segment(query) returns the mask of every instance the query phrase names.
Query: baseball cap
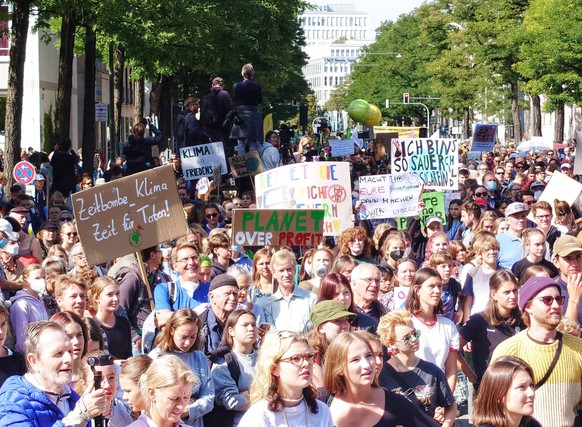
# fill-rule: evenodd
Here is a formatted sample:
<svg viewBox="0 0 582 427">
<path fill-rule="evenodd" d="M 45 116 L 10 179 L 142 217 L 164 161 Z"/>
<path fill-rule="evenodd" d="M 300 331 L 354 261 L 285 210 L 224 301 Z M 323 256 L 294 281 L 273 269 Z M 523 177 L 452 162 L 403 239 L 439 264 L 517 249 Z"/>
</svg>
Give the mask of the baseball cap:
<svg viewBox="0 0 582 427">
<path fill-rule="evenodd" d="M 535 181 L 530 184 L 530 188 L 539 187 L 545 188 L 546 184 L 544 182 L 540 181 Z"/>
<path fill-rule="evenodd" d="M 476 199 L 475 198 L 474 203 L 483 208 L 487 208 L 487 203 L 482 199 Z"/>
<path fill-rule="evenodd" d="M 18 234 L 14 232 L 13 227 L 11 223 L 5 219 L 0 219 L 0 231 L 5 233 L 8 237 L 9 239 L 13 241 L 17 241 L 19 238 Z"/>
<path fill-rule="evenodd" d="M 553 248 L 553 254 L 563 257 L 575 252 L 582 252 L 582 243 L 574 236 L 567 235 L 559 238 L 555 241 Z"/>
<path fill-rule="evenodd" d="M 505 212 L 505 216 L 507 217 L 513 214 L 524 212 L 527 212 L 528 210 L 523 203 L 519 202 L 515 202 L 508 205 Z"/>
<path fill-rule="evenodd" d="M 555 286 L 561 294 L 561 290 L 559 285 L 556 281 L 552 279 L 547 277 L 543 277 L 533 276 L 528 279 L 520 288 L 519 303 L 519 307 L 522 312 L 524 309 L 526 304 L 531 300 L 538 294 L 545 289 L 551 286 Z"/>
<path fill-rule="evenodd" d="M 561 169 L 565 169 L 563 168 L 571 169 L 571 167 L 570 163 L 562 163 L 561 166 L 560 170 Z"/>
<path fill-rule="evenodd" d="M 438 216 L 432 215 L 428 217 L 427 216 L 425 223 L 426 227 L 428 227 L 431 223 L 435 222 L 439 222 L 442 226 L 443 224 L 443 223 L 441 219 Z"/>
<path fill-rule="evenodd" d="M 44 176 L 45 175 L 39 174 L 37 174 L 34 179 L 35 181 L 46 180 Z"/>
<path fill-rule="evenodd" d="M 346 317 L 355 317 L 357 314 L 347 311 L 347 310 L 342 302 L 334 300 L 325 300 L 314 305 L 311 311 L 310 316 L 312 323 L 315 328 L 326 322 L 332 321 Z"/>
</svg>

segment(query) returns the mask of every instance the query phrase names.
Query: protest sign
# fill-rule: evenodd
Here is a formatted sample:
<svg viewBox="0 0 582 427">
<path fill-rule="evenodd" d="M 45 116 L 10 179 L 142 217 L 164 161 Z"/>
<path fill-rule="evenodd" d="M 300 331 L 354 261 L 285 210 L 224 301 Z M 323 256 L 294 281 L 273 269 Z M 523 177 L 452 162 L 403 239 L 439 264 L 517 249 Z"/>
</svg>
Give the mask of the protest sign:
<svg viewBox="0 0 582 427">
<path fill-rule="evenodd" d="M 233 245 L 252 246 L 318 246 L 323 240 L 323 227 L 324 211 L 320 209 L 316 210 L 312 209 L 236 209 L 233 211 L 232 232 Z"/>
<path fill-rule="evenodd" d="M 446 224 L 446 216 L 444 202 L 444 194 L 441 192 L 431 192 L 429 193 L 423 193 L 421 196 L 421 200 L 425 202 L 425 207 L 420 213 L 420 217 L 421 227 L 424 227 L 425 225 L 426 218 L 430 216 L 436 216 L 440 218 L 443 224 Z"/>
<path fill-rule="evenodd" d="M 361 219 L 373 219 L 403 217 L 413 216 L 418 214 L 418 204 L 421 186 L 421 179 L 416 175 L 407 173 L 398 175 L 381 175 L 363 176 L 359 178 L 360 215 Z"/>
<path fill-rule="evenodd" d="M 461 196 L 459 192 L 445 192 L 444 195 L 444 201 L 445 215 L 448 215 L 449 211 L 449 206 L 451 201 L 456 199 L 459 200 L 461 199 Z"/>
<path fill-rule="evenodd" d="M 203 196 L 204 195 L 208 192 L 210 185 L 210 183 L 207 177 L 202 177 L 204 178 L 199 179 L 197 183 L 196 184 L 196 192 L 197 190 L 199 196 Z"/>
<path fill-rule="evenodd" d="M 353 226 L 351 219 L 352 211 L 349 163 L 345 162 L 309 162 L 283 166 L 267 171 L 255 176 L 256 201 L 259 208 L 272 209 L 324 209 L 324 235 L 338 235 L 344 230 Z"/>
<path fill-rule="evenodd" d="M 399 309 L 404 309 L 405 307 L 405 302 L 407 298 L 410 288 L 408 287 L 404 287 L 398 286 L 400 287 L 395 287 L 393 291 L 394 293 L 393 297 L 394 303 L 394 310 Z"/>
<path fill-rule="evenodd" d="M 424 139 L 406 139 L 392 140 L 391 151 L 392 173 L 397 174 L 409 172 L 418 175 L 422 180 L 426 189 L 444 190 L 449 189 L 458 190 L 458 171 L 459 167 L 458 140 L 454 139 Z"/>
<path fill-rule="evenodd" d="M 330 140 L 329 142 L 331 146 L 331 156 L 334 157 L 350 156 L 354 154 L 354 144 L 355 142 L 352 138 L 347 140 Z"/>
<path fill-rule="evenodd" d="M 253 151 L 242 155 L 238 155 L 230 157 L 228 161 L 230 165 L 233 177 L 238 178 L 251 175 L 255 175 L 263 172 L 263 168 L 260 160 L 260 156 L 257 151 Z"/>
<path fill-rule="evenodd" d="M 575 134 L 576 138 L 576 147 L 581 147 L 581 155 L 577 155 L 575 156 L 573 168 L 573 173 L 577 175 L 581 175 L 582 173 L 582 132 L 577 130 Z M 576 150 L 576 154 L 577 154 L 578 148 Z"/>
<path fill-rule="evenodd" d="M 221 174 L 227 174 L 227 168 L 223 142 L 214 142 L 211 143 L 181 148 L 180 153 L 182 168 L 185 180 L 191 180 L 198 179 L 202 177 L 212 177 L 214 172 L 214 165 L 221 165 Z"/>
<path fill-rule="evenodd" d="M 471 151 L 493 151 L 496 142 L 497 128 L 497 124 L 476 124 L 474 129 L 472 145 L 471 146 Z"/>
<path fill-rule="evenodd" d="M 187 234 L 188 228 L 180 200 L 177 193 L 175 176 L 172 166 L 167 165 L 132 175 L 76 193 L 71 196 L 79 235 L 89 265 L 99 264 Z"/>
<path fill-rule="evenodd" d="M 541 195 L 538 201 L 546 201 L 553 207 L 555 199 L 559 200 L 566 201 L 571 207 L 576 200 L 578 196 L 582 191 L 582 184 L 562 173 L 557 171 L 555 171 L 552 175 L 550 180 Z M 533 220 L 533 214 L 531 211 L 528 215 L 528 219 Z"/>
</svg>

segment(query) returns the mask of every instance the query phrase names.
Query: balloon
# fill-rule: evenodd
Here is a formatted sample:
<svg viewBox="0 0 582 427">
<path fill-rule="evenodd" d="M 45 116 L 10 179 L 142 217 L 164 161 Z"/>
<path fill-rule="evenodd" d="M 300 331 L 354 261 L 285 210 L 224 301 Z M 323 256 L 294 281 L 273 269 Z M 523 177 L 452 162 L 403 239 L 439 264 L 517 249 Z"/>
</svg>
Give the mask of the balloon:
<svg viewBox="0 0 582 427">
<path fill-rule="evenodd" d="M 348 110 L 348 114 L 350 118 L 356 122 L 362 122 L 368 117 L 369 113 L 369 108 L 370 106 L 368 102 L 362 99 L 356 99 L 349 104 Z"/>
<path fill-rule="evenodd" d="M 369 107 L 369 111 L 368 115 L 364 121 L 362 122 L 366 125 L 372 126 L 377 125 L 380 121 L 382 116 L 381 113 L 380 109 L 376 106 L 370 103 Z"/>
</svg>

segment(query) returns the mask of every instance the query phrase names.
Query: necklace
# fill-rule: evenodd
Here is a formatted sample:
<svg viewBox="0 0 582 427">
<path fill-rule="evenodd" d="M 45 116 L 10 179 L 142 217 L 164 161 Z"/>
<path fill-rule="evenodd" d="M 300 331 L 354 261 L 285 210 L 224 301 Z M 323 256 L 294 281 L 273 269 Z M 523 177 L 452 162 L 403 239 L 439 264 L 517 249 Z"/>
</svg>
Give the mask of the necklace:
<svg viewBox="0 0 582 427">
<path fill-rule="evenodd" d="M 304 398 L 303 396 L 297 399 L 285 398 L 280 397 L 283 402 L 290 403 L 300 403 Z"/>
<path fill-rule="evenodd" d="M 310 427 L 310 418 L 309 409 L 307 404 L 305 400 L 304 399 L 305 413 L 306 423 L 306 427 Z M 286 408 L 284 406 L 283 411 L 283 415 L 286 427 L 290 427 L 290 425 L 288 421 L 286 412 L 285 411 Z M 302 399 L 299 400 L 303 400 L 303 397 Z"/>
</svg>

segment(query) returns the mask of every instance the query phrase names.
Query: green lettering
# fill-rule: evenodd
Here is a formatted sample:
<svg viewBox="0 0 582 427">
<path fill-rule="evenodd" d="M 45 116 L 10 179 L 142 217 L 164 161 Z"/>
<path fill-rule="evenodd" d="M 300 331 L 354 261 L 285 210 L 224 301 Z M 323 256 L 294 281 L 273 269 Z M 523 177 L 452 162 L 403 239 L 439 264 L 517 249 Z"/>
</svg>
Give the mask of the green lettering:
<svg viewBox="0 0 582 427">
<path fill-rule="evenodd" d="M 290 231 L 291 229 L 292 224 L 295 217 L 295 212 L 286 212 L 282 220 L 281 229 L 281 231 Z"/>
<path fill-rule="evenodd" d="M 279 231 L 278 216 L 278 215 L 277 211 L 273 211 L 269 220 L 265 228 L 268 232 L 269 230 L 273 231 Z"/>
<path fill-rule="evenodd" d="M 253 212 L 248 211 L 244 211 L 242 215 L 242 230 L 244 231 L 248 230 L 247 226 L 247 222 L 252 221 L 254 217 Z"/>
<path fill-rule="evenodd" d="M 311 217 L 314 221 L 314 231 L 316 232 L 320 232 L 322 224 L 323 224 L 324 212 L 323 210 L 313 210 L 315 211 L 311 211 Z"/>
<path fill-rule="evenodd" d="M 260 224 L 261 217 L 260 219 L 260 213 L 258 212 L 256 212 L 255 219 L 255 227 L 254 231 L 264 231 L 264 226 L 263 228 Z"/>
<path fill-rule="evenodd" d="M 299 231 L 306 231 L 306 213 L 307 212 L 303 211 L 297 213 L 296 224 L 296 230 Z"/>
</svg>

